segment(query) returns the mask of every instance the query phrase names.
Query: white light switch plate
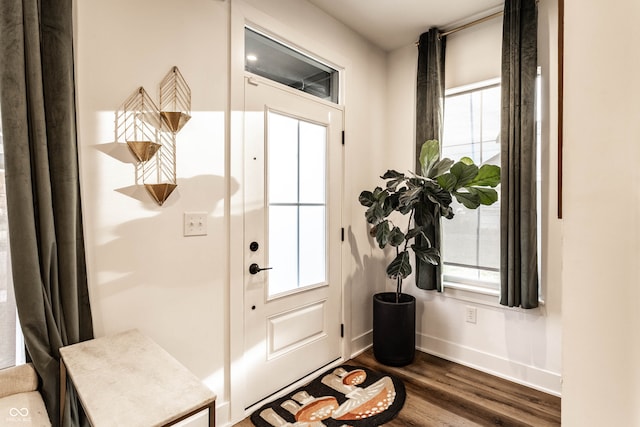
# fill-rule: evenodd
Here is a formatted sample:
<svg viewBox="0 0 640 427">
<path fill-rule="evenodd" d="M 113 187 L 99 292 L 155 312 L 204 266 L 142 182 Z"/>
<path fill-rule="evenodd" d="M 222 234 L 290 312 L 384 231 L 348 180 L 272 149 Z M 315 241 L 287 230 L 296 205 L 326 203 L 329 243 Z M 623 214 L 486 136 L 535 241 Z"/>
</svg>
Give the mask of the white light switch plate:
<svg viewBox="0 0 640 427">
<path fill-rule="evenodd" d="M 207 235 L 207 212 L 184 212 L 184 236 L 200 236 Z"/>
</svg>

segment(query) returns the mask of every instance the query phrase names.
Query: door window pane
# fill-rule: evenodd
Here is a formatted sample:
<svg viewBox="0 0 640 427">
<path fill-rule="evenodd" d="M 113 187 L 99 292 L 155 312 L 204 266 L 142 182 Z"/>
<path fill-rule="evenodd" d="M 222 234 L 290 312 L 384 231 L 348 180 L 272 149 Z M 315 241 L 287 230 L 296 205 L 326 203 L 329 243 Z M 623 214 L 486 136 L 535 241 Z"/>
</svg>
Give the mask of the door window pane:
<svg viewBox="0 0 640 427">
<path fill-rule="evenodd" d="M 269 149 L 268 153 L 270 165 L 280 165 L 277 167 L 269 167 L 269 200 L 273 203 L 290 203 L 297 202 L 298 198 L 298 169 L 292 165 L 297 165 L 298 159 L 298 121 L 289 117 L 282 115 L 270 113 L 269 118 L 268 133 Z"/>
<path fill-rule="evenodd" d="M 326 169 L 327 131 L 325 126 L 301 120 L 274 112 L 269 112 L 267 118 L 267 141 L 268 159 L 267 163 L 268 235 L 268 265 L 273 268 L 268 272 L 268 296 L 289 292 L 308 286 L 326 283 Z"/>
<path fill-rule="evenodd" d="M 297 218 L 297 206 L 269 206 L 269 260 L 268 265 L 273 268 L 268 271 L 269 295 L 273 295 L 285 292 L 291 289 L 297 287 L 298 279 L 297 253 L 298 251 L 297 234 L 295 234 Z"/>
<path fill-rule="evenodd" d="M 299 209 L 300 233 L 300 280 L 301 286 L 317 284 L 325 282 L 325 258 L 326 254 L 325 241 L 325 206 L 301 206 Z"/>
<path fill-rule="evenodd" d="M 325 193 L 326 182 L 324 178 L 325 174 L 326 160 L 326 140 L 327 136 L 326 127 L 311 123 L 305 122 L 299 122 L 300 138 L 304 143 L 300 145 L 300 202 L 305 203 L 315 203 L 324 204 L 326 198 Z"/>
</svg>

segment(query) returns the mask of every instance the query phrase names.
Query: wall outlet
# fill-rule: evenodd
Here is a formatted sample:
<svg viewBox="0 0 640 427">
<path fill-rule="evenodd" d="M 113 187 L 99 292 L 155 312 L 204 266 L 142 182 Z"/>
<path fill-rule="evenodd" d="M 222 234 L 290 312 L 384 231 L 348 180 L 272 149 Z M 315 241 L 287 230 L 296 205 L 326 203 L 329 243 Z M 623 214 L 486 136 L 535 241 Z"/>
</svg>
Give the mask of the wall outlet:
<svg viewBox="0 0 640 427">
<path fill-rule="evenodd" d="M 465 318 L 466 322 L 475 324 L 477 321 L 477 309 L 476 307 L 466 306 L 465 309 Z"/>
<path fill-rule="evenodd" d="M 184 236 L 200 236 L 207 235 L 207 212 L 184 212 Z"/>
</svg>

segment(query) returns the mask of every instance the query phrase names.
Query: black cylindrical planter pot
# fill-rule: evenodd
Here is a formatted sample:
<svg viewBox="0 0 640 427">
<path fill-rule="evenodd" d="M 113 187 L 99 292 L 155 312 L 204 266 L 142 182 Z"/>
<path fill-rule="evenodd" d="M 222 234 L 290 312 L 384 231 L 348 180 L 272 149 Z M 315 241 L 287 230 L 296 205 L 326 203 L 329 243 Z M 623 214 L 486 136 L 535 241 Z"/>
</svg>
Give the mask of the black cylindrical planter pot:
<svg viewBox="0 0 640 427">
<path fill-rule="evenodd" d="M 396 303 L 396 292 L 384 292 L 373 295 L 373 348 L 375 358 L 381 363 L 391 366 L 404 366 L 409 364 L 413 361 L 415 352 L 415 297 L 408 294 L 400 294 L 400 300 Z"/>
</svg>

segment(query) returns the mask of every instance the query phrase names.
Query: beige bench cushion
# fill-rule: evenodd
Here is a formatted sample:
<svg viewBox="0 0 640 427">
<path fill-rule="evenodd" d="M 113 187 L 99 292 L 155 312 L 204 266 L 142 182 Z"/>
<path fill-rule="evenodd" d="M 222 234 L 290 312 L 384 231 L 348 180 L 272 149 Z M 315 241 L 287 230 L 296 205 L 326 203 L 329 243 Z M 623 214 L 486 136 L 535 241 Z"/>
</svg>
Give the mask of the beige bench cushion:
<svg viewBox="0 0 640 427">
<path fill-rule="evenodd" d="M 25 426 L 50 427 L 51 423 L 48 417 L 44 403 L 40 395 L 37 391 L 31 391 L 15 394 L 0 398 L 0 425 L 5 426 Z"/>
<path fill-rule="evenodd" d="M 37 390 L 38 378 L 34 368 L 31 364 L 24 364 L 0 370 L 0 398 L 13 394 Z M 0 426 L 2 420 L 0 418 Z"/>
</svg>

